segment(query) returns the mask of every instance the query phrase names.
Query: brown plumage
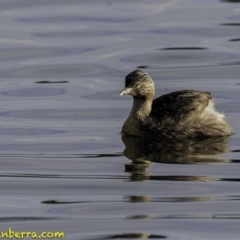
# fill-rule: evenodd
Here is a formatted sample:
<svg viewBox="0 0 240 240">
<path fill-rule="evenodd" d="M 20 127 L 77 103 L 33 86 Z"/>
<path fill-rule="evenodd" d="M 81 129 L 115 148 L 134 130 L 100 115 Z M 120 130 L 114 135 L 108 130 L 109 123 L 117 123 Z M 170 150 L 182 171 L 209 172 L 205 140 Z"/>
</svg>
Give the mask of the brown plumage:
<svg viewBox="0 0 240 240">
<path fill-rule="evenodd" d="M 163 95 L 153 101 L 153 98 L 155 93 L 154 84 L 150 76 L 145 71 L 137 70 L 126 76 L 125 83 L 125 88 L 121 91 L 120 95 L 128 94 L 133 96 L 133 105 L 130 113 L 122 128 L 122 133 L 137 136 L 171 137 L 179 138 L 182 137 L 219 137 L 231 135 L 231 128 L 225 120 L 225 116 L 214 109 L 214 102 L 210 93 L 191 90 L 178 91 Z"/>
</svg>

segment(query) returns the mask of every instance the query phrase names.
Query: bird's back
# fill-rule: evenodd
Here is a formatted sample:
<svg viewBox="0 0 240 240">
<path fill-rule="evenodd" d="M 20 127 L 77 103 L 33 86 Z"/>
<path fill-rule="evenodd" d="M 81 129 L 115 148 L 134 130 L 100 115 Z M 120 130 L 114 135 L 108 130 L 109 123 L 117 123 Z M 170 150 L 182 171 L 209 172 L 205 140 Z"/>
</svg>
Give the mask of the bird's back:
<svg viewBox="0 0 240 240">
<path fill-rule="evenodd" d="M 212 137 L 231 135 L 231 130 L 230 126 L 226 123 L 224 115 L 218 112 L 214 109 L 214 102 L 212 97 L 210 93 L 191 90 L 184 90 L 182 91 L 173 92 L 164 95 L 154 100 L 152 106 L 152 110 L 150 114 L 149 122 L 144 125 L 144 127 L 154 134 L 158 133 L 163 136 L 182 137 Z"/>
</svg>

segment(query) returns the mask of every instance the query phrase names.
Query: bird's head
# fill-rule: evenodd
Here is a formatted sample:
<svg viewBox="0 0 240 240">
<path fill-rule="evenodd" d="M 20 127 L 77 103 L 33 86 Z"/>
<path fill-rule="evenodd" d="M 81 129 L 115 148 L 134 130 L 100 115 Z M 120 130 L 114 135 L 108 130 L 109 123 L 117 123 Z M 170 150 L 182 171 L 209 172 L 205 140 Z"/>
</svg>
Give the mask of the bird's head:
<svg viewBox="0 0 240 240">
<path fill-rule="evenodd" d="M 146 99 L 150 97 L 153 97 L 155 92 L 154 87 L 154 83 L 149 74 L 141 70 L 135 70 L 126 76 L 125 81 L 125 87 L 120 93 L 120 95 L 132 95 L 134 99 L 135 98 Z"/>
</svg>

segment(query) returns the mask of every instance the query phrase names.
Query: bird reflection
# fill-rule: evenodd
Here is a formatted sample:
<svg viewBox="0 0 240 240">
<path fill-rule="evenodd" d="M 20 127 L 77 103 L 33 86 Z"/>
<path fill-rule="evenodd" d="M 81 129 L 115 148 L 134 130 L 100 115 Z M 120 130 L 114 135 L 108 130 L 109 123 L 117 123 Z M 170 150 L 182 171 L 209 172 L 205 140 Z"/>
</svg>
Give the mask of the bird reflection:
<svg viewBox="0 0 240 240">
<path fill-rule="evenodd" d="M 158 140 L 133 137 L 125 135 L 122 135 L 122 140 L 125 146 L 124 156 L 132 161 L 131 163 L 125 165 L 125 172 L 130 173 L 131 175 L 131 180 L 142 180 L 142 181 L 151 179 L 156 178 L 155 180 L 172 180 L 179 181 L 179 180 L 188 181 L 210 181 L 209 177 L 181 176 L 157 176 L 155 177 L 145 170 L 155 162 L 161 163 L 184 164 L 199 164 L 214 163 L 229 162 L 229 160 L 221 159 L 216 157 L 215 155 L 229 152 L 230 150 L 227 145 L 229 138 L 194 139 L 168 140 L 162 139 Z"/>
<path fill-rule="evenodd" d="M 122 234 L 118 234 L 109 236 L 104 236 L 104 238 L 98 238 L 98 240 L 106 239 L 104 240 L 111 239 L 151 239 L 149 238 L 154 239 L 152 238 L 157 239 L 166 239 L 167 237 L 168 236 L 161 235 L 157 235 L 153 234 L 155 235 L 148 233 L 120 233 Z"/>
</svg>

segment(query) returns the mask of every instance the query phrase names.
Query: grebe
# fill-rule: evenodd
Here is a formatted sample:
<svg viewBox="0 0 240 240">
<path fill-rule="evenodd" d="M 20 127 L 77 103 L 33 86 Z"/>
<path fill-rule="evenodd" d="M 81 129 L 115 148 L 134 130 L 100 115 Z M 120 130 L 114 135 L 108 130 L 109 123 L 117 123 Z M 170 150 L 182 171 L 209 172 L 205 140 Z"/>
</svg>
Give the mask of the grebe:
<svg viewBox="0 0 240 240">
<path fill-rule="evenodd" d="M 214 100 L 210 93 L 192 90 L 185 90 L 172 92 L 161 96 L 153 100 L 155 92 L 154 83 L 149 74 L 141 70 L 135 70 L 126 76 L 125 81 L 125 88 L 120 93 L 121 96 L 127 94 L 133 96 L 133 103 L 131 111 L 128 117 L 122 127 L 122 133 L 130 135 L 139 136 L 170 137 L 176 138 L 197 137 L 221 137 L 231 135 L 231 128 L 225 119 L 225 116 L 214 109 Z"/>
</svg>

